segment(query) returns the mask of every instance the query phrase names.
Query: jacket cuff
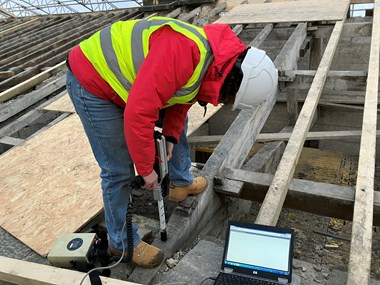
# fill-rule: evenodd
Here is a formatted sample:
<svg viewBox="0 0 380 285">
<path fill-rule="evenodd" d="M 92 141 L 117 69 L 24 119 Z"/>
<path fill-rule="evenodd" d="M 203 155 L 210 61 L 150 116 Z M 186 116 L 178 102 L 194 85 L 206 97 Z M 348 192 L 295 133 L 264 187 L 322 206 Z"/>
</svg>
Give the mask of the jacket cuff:
<svg viewBox="0 0 380 285">
<path fill-rule="evenodd" d="M 177 144 L 178 142 L 176 138 L 172 136 L 165 136 L 166 141 L 169 142 L 174 143 L 172 144 Z"/>
</svg>

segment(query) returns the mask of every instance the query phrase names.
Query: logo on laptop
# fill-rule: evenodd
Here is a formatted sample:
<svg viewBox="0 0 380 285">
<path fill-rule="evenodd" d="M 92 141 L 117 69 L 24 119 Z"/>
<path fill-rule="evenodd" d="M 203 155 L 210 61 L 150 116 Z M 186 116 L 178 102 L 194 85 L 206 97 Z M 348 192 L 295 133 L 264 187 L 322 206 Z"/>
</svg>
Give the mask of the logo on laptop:
<svg viewBox="0 0 380 285">
<path fill-rule="evenodd" d="M 253 274 L 257 275 L 259 273 L 256 271 L 252 271 Z"/>
</svg>

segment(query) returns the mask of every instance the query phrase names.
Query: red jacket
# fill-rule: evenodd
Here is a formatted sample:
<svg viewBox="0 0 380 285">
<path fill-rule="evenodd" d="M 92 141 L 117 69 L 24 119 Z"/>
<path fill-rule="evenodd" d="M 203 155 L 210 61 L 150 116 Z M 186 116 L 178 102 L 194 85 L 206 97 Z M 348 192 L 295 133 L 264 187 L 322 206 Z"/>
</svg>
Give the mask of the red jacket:
<svg viewBox="0 0 380 285">
<path fill-rule="evenodd" d="M 142 176 L 147 176 L 152 172 L 155 152 L 153 133 L 155 123 L 158 119 L 159 112 L 176 91 L 184 85 L 191 76 L 199 60 L 199 51 L 195 42 L 167 26 L 163 26 L 151 35 L 149 53 L 140 68 L 129 94 L 127 105 L 122 100 L 100 76 L 77 46 L 69 53 L 70 68 L 82 86 L 92 94 L 113 102 L 124 109 L 124 131 L 129 151 L 138 173 Z M 205 32 L 213 52 L 214 58 L 202 82 L 197 99 L 213 104 L 218 105 L 219 92 L 226 76 L 229 72 L 238 56 L 247 48 L 237 37 L 227 25 L 221 24 L 212 24 L 204 27 Z M 178 104 L 167 108 L 163 128 L 163 134 L 174 141 L 178 141 L 184 127 L 187 112 L 191 106 L 190 104 Z"/>
</svg>

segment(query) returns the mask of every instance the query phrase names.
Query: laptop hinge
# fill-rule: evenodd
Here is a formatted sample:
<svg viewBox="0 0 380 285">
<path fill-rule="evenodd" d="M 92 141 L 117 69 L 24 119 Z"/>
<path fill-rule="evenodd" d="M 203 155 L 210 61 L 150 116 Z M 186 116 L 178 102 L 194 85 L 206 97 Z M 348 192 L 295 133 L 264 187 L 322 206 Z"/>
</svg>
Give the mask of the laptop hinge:
<svg viewBox="0 0 380 285">
<path fill-rule="evenodd" d="M 278 283 L 283 284 L 288 284 L 289 282 L 290 281 L 286 278 L 283 278 L 279 277 L 278 279 Z"/>
<path fill-rule="evenodd" d="M 226 273 L 232 273 L 233 271 L 233 269 L 232 268 L 224 267 L 223 272 Z"/>
</svg>

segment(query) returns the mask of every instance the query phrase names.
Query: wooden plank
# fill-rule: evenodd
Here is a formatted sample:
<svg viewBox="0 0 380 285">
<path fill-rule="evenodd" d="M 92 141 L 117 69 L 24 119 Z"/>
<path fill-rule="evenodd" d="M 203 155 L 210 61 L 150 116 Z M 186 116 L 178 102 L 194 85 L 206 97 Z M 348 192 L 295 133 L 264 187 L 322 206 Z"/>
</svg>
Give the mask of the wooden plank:
<svg viewBox="0 0 380 285">
<path fill-rule="evenodd" d="M 277 56 L 274 62 L 275 66 L 280 72 L 283 70 L 291 70 L 296 69 L 297 63 L 299 56 L 299 52 L 300 48 L 306 37 L 307 33 L 307 23 L 298 24 L 296 28 L 283 47 L 280 52 Z"/>
<path fill-rule="evenodd" d="M 4 104 L 0 106 L 0 122 L 4 121 L 29 107 L 38 102 L 42 99 L 52 94 L 53 93 L 58 91 L 64 87 L 66 83 L 66 79 L 65 74 L 59 77 L 38 89 L 33 91 L 26 94 L 21 98 L 17 97 L 16 99 L 11 102 Z"/>
<path fill-rule="evenodd" d="M 286 81 L 311 82 L 316 73 L 316 70 L 284 70 L 279 73 L 279 81 Z M 329 79 L 337 80 L 354 81 L 365 81 L 368 74 L 368 71 L 332 71 L 330 70 L 327 75 Z M 303 87 L 309 89 L 310 86 L 306 87 Z"/>
<path fill-rule="evenodd" d="M 3 144 L 12 145 L 14 146 L 19 145 L 25 142 L 25 140 L 17 138 L 7 136 L 3 136 L 5 137 L 0 138 L 0 143 Z"/>
<path fill-rule="evenodd" d="M 226 2 L 223 2 L 210 11 L 204 16 L 194 21 L 193 24 L 198 26 L 202 26 L 208 24 L 211 18 L 218 14 L 226 8 Z"/>
<path fill-rule="evenodd" d="M 201 7 L 199 6 L 188 13 L 180 15 L 178 18 L 179 20 L 186 21 L 186 22 L 192 19 L 196 16 L 201 12 Z"/>
<path fill-rule="evenodd" d="M 352 130 L 350 131 L 330 131 L 312 132 L 308 132 L 304 140 L 326 140 L 349 139 L 359 139 L 362 134 L 362 130 Z M 285 133 L 262 133 L 257 136 L 256 141 L 257 142 L 283 141 L 288 141 L 292 133 L 283 132 Z M 214 135 L 210 136 L 190 136 L 187 141 L 192 144 L 213 143 L 218 143 L 223 136 L 221 135 Z M 380 129 L 376 133 L 377 136 L 380 136 Z"/>
<path fill-rule="evenodd" d="M 279 215 L 287 193 L 288 188 L 301 152 L 304 141 L 313 119 L 328 71 L 330 67 L 341 33 L 344 21 L 340 21 L 335 24 L 334 30 L 329 41 L 313 82 L 298 119 L 288 143 L 272 183 L 258 214 L 256 222 L 260 224 L 272 225 L 276 225 Z"/>
<path fill-rule="evenodd" d="M 380 33 L 380 0 L 376 0 L 375 5 L 372 32 L 370 55 L 369 61 L 367 83 L 363 117 L 362 133 L 359 156 L 359 161 L 355 197 L 354 216 L 352 230 L 352 237 L 349 264 L 347 283 L 348 285 L 369 284 L 370 279 L 371 267 L 372 235 L 373 213 L 374 191 L 375 164 L 376 160 L 376 132 L 379 77 Z"/>
<path fill-rule="evenodd" d="M 41 255 L 45 256 L 50 250 L 60 234 L 74 232 L 79 229 L 82 225 L 102 211 L 102 203 L 100 191 L 99 169 L 93 155 L 79 119 L 75 114 L 46 130 L 19 147 L 15 147 L 0 156 L 0 180 L 2 184 L 0 191 L 0 226 Z"/>
<path fill-rule="evenodd" d="M 289 125 L 294 126 L 297 120 L 298 116 L 298 93 L 297 89 L 290 88 L 289 90 L 288 88 L 287 105 L 288 123 Z"/>
<path fill-rule="evenodd" d="M 265 40 L 271 32 L 273 29 L 273 24 L 267 24 L 254 39 L 249 45 L 255 47 L 259 47 Z"/>
<path fill-rule="evenodd" d="M 30 285 L 54 285 L 58 284 L 65 285 L 79 284 L 84 277 L 85 273 L 41 264 L 0 256 L 0 280 L 2 280 L 13 284 Z M 102 284 L 113 285 L 129 285 L 138 284 L 131 282 L 100 276 Z M 85 285 L 90 285 L 91 283 L 88 277 L 87 277 L 82 284 Z"/>
<path fill-rule="evenodd" d="M 347 220 L 352 220 L 355 195 L 354 187 L 348 186 L 342 186 L 334 184 L 317 182 L 303 179 L 297 179 L 293 178 L 290 183 L 289 188 L 289 192 L 284 204 L 285 207 L 320 215 Z M 218 185 L 214 186 L 214 190 L 220 193 L 254 201 L 261 203 L 263 200 L 273 180 L 272 174 L 235 169 L 224 169 L 224 185 Z M 380 193 L 375 191 L 374 212 L 375 224 L 380 226 Z M 245 183 L 241 190 L 241 183 Z"/>
<path fill-rule="evenodd" d="M 13 27 L 6 30 L 0 31 L 0 38 L 1 38 L 7 35 L 16 31 L 17 30 L 23 29 L 24 27 L 32 25 L 35 25 L 37 21 L 41 21 L 37 18 L 35 18 Z"/>
<path fill-rule="evenodd" d="M 27 80 L 12 87 L 0 93 L 0 102 L 3 102 L 12 98 L 27 90 L 43 81 L 44 80 L 50 77 L 66 66 L 65 61 L 62 62 L 52 67 L 47 70 L 36 75 Z"/>
<path fill-rule="evenodd" d="M 299 1 L 281 2 L 275 3 L 253 4 L 240 5 L 235 7 L 227 14 L 216 21 L 216 23 L 235 24 L 266 23 L 299 22 L 324 21 L 343 20 L 346 16 L 349 0 L 338 0 L 334 1 L 326 0 L 301 0 Z"/>
<path fill-rule="evenodd" d="M 14 72 L 12 71 L 0 71 L 0 79 L 4 79 L 14 76 Z"/>
</svg>

